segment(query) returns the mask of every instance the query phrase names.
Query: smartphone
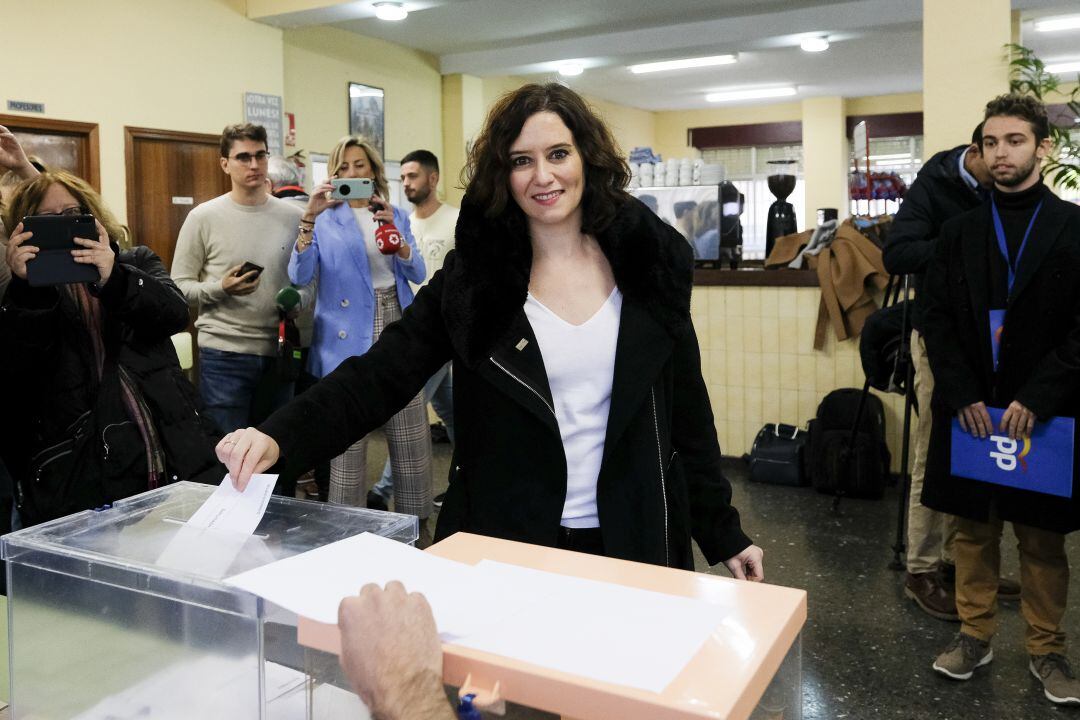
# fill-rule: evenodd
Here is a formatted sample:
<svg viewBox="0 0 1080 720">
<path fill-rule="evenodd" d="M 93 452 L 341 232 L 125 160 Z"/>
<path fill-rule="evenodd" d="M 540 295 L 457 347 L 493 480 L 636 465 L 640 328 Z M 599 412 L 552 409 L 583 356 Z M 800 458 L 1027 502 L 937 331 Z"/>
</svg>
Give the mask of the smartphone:
<svg viewBox="0 0 1080 720">
<path fill-rule="evenodd" d="M 99 270 L 95 265 L 77 263 L 70 252 L 80 247 L 74 242 L 75 238 L 95 239 L 98 235 L 93 215 L 35 215 L 23 217 L 23 230 L 34 234 L 27 243 L 40 249 L 37 256 L 27 263 L 27 282 L 35 287 L 97 282 L 100 278 Z"/>
<path fill-rule="evenodd" d="M 245 261 L 240 268 L 235 274 L 236 277 L 241 277 L 253 271 L 256 273 L 255 278 L 258 278 L 264 269 L 263 267 L 249 261 Z"/>
<path fill-rule="evenodd" d="M 372 197 L 374 190 L 374 183 L 372 179 L 368 178 L 353 178 L 351 179 L 332 179 L 331 182 L 333 189 L 331 197 L 338 200 L 347 200 L 366 199 Z"/>
</svg>

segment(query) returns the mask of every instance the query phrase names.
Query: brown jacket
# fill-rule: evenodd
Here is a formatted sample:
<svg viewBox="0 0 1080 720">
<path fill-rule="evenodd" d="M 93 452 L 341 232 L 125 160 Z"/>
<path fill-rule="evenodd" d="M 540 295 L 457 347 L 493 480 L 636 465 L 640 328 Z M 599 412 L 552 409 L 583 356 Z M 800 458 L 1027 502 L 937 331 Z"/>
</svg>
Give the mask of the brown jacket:
<svg viewBox="0 0 1080 720">
<path fill-rule="evenodd" d="M 817 255 L 804 255 L 808 269 L 817 271 L 821 295 L 815 340 L 815 349 L 824 348 L 827 329 L 830 323 L 839 341 L 859 335 L 866 318 L 878 308 L 873 296 L 874 289 L 884 289 L 889 276 L 884 267 L 880 248 L 856 230 L 850 220 L 846 220 L 837 228 L 834 240 Z M 776 246 L 766 261 L 766 267 L 786 266 L 810 239 L 811 231 L 777 238 Z"/>
</svg>

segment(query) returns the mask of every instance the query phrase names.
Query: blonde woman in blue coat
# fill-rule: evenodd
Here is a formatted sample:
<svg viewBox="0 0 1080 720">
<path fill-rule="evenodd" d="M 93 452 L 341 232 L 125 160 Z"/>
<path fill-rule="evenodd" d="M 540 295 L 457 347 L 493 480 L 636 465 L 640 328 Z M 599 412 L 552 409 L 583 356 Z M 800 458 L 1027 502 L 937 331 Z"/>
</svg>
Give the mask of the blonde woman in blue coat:
<svg viewBox="0 0 1080 720">
<path fill-rule="evenodd" d="M 389 190 L 382 159 L 373 146 L 358 137 L 345 137 L 338 142 L 329 156 L 330 178 L 371 178 L 376 188 L 371 200 L 330 201 L 330 183 L 316 187 L 311 196 L 289 264 L 289 277 L 294 284 L 305 285 L 318 275 L 314 335 L 309 371 L 321 379 L 349 357 L 365 354 L 388 324 L 398 319 L 414 298 L 409 282 L 421 283 L 427 274 L 424 262 L 414 243 L 406 214 L 386 201 Z M 395 483 L 395 510 L 427 519 L 431 511 L 431 443 L 424 400 L 421 392 L 401 411 L 389 418 L 384 426 Z M 360 506 L 366 495 L 366 436 L 331 462 L 329 501 Z M 375 232 L 380 222 L 390 221 L 399 229 L 404 240 L 396 254 L 382 254 L 375 244 Z"/>
</svg>

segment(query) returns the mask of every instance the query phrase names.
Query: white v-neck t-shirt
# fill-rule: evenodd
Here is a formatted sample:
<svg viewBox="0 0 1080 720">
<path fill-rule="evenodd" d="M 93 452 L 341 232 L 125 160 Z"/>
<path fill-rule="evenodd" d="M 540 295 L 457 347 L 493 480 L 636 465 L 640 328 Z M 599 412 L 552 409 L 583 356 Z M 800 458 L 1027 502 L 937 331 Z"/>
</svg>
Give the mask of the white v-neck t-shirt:
<svg viewBox="0 0 1080 720">
<path fill-rule="evenodd" d="M 529 294 L 524 309 L 541 351 L 567 462 L 567 490 L 561 524 L 570 528 L 599 527 L 596 499 L 597 481 L 603 455 L 610 405 L 617 342 L 621 318 L 622 296 L 617 286 L 598 311 L 580 326 L 568 323 Z"/>
</svg>

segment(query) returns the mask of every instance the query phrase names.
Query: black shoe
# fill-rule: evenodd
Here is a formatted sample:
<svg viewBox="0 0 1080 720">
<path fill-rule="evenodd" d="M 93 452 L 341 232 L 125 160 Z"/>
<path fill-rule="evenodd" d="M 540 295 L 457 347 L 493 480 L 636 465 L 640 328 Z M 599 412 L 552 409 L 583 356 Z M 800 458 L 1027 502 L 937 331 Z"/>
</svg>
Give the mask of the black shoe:
<svg viewBox="0 0 1080 720">
<path fill-rule="evenodd" d="M 369 491 L 366 498 L 366 508 L 382 511 L 388 511 L 388 505 L 386 500 L 379 494 L 373 491 Z"/>
<path fill-rule="evenodd" d="M 440 493 L 433 498 L 433 503 L 434 507 L 441 509 L 446 496 L 446 492 L 442 492 L 444 493 Z"/>
</svg>

